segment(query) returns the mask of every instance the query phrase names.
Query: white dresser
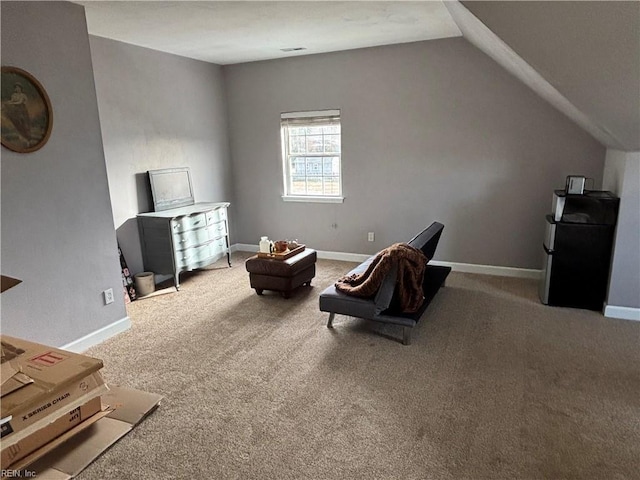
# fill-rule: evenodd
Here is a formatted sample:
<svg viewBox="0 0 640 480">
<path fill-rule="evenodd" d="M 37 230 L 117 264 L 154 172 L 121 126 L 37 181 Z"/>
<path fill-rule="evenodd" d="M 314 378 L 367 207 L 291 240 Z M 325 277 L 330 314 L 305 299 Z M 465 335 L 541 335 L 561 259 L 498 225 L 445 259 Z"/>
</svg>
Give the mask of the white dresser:
<svg viewBox="0 0 640 480">
<path fill-rule="evenodd" d="M 199 203 L 161 211 L 139 214 L 137 215 L 144 265 L 145 270 L 160 274 L 173 274 L 176 288 L 179 289 L 179 273 L 211 265 L 225 255 L 230 268 L 230 246 L 227 209 L 230 203 L 221 201 L 220 203 Z"/>
</svg>

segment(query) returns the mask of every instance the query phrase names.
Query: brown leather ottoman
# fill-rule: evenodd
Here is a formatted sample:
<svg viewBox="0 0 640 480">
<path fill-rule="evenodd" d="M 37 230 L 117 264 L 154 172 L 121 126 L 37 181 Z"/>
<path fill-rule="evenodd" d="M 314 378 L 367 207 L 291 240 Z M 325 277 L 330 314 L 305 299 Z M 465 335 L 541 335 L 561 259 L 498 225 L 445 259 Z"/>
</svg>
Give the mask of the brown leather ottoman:
<svg viewBox="0 0 640 480">
<path fill-rule="evenodd" d="M 262 295 L 264 290 L 271 290 L 280 292 L 284 298 L 289 298 L 292 290 L 302 285 L 310 285 L 315 275 L 315 264 L 317 257 L 316 251 L 312 249 L 307 248 L 296 255 L 284 260 L 261 258 L 256 255 L 248 259 L 245 264 L 247 270 L 250 274 L 250 287 L 255 289 L 258 295 Z"/>
</svg>

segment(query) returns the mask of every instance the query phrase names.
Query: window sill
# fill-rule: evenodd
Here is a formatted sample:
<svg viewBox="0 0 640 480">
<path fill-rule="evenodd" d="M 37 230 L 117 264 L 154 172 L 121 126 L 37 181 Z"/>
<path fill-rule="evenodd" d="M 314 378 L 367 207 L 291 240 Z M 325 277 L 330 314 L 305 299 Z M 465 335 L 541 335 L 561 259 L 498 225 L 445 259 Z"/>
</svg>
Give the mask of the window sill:
<svg viewBox="0 0 640 480">
<path fill-rule="evenodd" d="M 333 197 L 311 196 L 299 196 L 283 195 L 282 197 L 283 201 L 288 202 L 294 202 L 317 203 L 344 203 L 344 197 Z"/>
</svg>

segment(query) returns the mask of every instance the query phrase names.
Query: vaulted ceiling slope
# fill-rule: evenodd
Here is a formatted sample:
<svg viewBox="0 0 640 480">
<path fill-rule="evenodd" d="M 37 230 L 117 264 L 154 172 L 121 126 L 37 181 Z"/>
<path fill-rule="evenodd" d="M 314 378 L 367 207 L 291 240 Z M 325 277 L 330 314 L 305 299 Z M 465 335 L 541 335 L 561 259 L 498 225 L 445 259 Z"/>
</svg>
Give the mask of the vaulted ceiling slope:
<svg viewBox="0 0 640 480">
<path fill-rule="evenodd" d="M 514 64 L 513 73 L 609 148 L 630 151 L 640 151 L 640 1 L 439 1 L 130 1 L 85 1 L 74 2 L 84 5 L 90 34 L 222 65 L 391 44 L 403 43 L 464 35 L 471 42 L 491 55 L 491 45 L 487 48 L 472 39 L 472 33 L 454 12 L 466 15 L 497 39 L 512 56 L 502 63 L 506 68 Z"/>
<path fill-rule="evenodd" d="M 621 150 L 640 151 L 640 1 L 510 1 L 463 1 L 463 5 L 492 31 L 576 107 L 617 141 L 617 145 L 607 145 Z"/>
</svg>

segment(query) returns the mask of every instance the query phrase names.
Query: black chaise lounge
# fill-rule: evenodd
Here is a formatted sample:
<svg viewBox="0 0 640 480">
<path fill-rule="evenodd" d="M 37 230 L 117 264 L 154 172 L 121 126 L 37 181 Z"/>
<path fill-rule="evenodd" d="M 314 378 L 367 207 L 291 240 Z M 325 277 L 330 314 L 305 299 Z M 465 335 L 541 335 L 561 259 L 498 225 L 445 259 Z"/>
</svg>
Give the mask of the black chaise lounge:
<svg viewBox="0 0 640 480">
<path fill-rule="evenodd" d="M 321 311 L 330 312 L 327 327 L 332 328 L 332 323 L 336 314 L 340 314 L 370 320 L 398 325 L 403 327 L 403 344 L 408 345 L 410 341 L 411 330 L 418 322 L 439 289 L 443 285 L 452 268 L 444 266 L 436 266 L 428 264 L 425 271 L 423 285 L 424 301 L 420 308 L 414 313 L 403 313 L 398 306 L 396 286 L 396 280 L 397 268 L 393 267 L 385 277 L 376 295 L 370 298 L 364 298 L 352 296 L 339 291 L 333 285 L 324 290 L 319 297 L 319 306 Z M 421 250 L 428 259 L 432 259 L 444 227 L 441 223 L 435 222 L 406 243 Z M 359 274 L 364 272 L 375 257 L 375 254 L 347 274 Z"/>
</svg>

